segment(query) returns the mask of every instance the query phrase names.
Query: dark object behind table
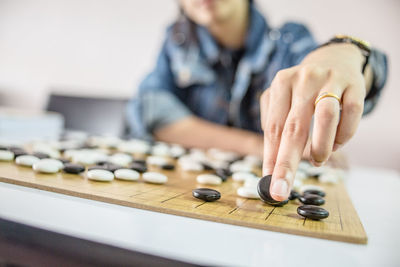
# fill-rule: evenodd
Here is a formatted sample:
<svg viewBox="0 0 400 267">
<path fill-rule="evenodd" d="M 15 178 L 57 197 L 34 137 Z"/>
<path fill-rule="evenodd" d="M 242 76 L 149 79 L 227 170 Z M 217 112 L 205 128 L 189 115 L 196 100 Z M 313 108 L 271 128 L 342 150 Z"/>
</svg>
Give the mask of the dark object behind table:
<svg viewBox="0 0 400 267">
<path fill-rule="evenodd" d="M 152 255 L 120 248 L 82 239 L 73 237 L 18 223 L 0 218 L 0 266 L 195 266 L 187 263 Z"/>
<path fill-rule="evenodd" d="M 126 105 L 128 101 L 127 99 L 112 98 L 98 98 L 90 97 L 72 96 L 57 94 L 50 94 L 46 110 L 60 113 L 65 117 L 65 130 L 82 131 L 91 134 L 99 135 L 100 134 L 108 134 L 116 136 L 125 136 L 127 132 L 127 127 L 125 113 Z"/>
</svg>

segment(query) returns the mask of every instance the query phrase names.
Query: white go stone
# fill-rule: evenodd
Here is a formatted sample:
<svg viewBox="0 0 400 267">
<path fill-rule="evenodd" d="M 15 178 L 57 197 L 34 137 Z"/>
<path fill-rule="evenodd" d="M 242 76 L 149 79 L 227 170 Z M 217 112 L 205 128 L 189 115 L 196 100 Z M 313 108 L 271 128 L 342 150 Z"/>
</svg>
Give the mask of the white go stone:
<svg viewBox="0 0 400 267">
<path fill-rule="evenodd" d="M 35 152 L 44 153 L 48 155 L 52 158 L 60 158 L 60 152 L 49 144 L 40 142 L 33 144 L 33 146 L 32 151 Z"/>
<path fill-rule="evenodd" d="M 322 174 L 318 177 L 318 181 L 322 183 L 338 184 L 337 183 L 339 182 L 340 178 L 339 174 L 334 171 L 329 171 L 331 172 L 326 172 Z"/>
<path fill-rule="evenodd" d="M 197 176 L 197 182 L 201 184 L 212 185 L 218 185 L 222 183 L 222 179 L 218 176 L 213 174 L 201 174 Z"/>
<path fill-rule="evenodd" d="M 131 139 L 131 140 L 123 142 L 121 142 L 118 146 L 118 150 L 122 152 L 128 153 L 139 154 L 145 154 L 149 151 L 151 147 L 149 143 L 145 141 L 137 139 Z"/>
<path fill-rule="evenodd" d="M 95 164 L 100 161 L 108 161 L 109 157 L 104 151 L 100 150 L 82 149 L 68 154 L 72 155 L 72 161 L 78 163 L 85 165 L 91 165 Z"/>
<path fill-rule="evenodd" d="M 177 145 L 172 145 L 170 148 L 170 155 L 175 158 L 177 158 L 183 156 L 186 152 L 185 148 L 181 147 L 183 146 Z"/>
<path fill-rule="evenodd" d="M 217 160 L 209 160 L 204 163 L 207 163 L 215 169 L 221 169 L 219 168 L 224 169 L 229 168 L 229 162 L 225 161 Z"/>
<path fill-rule="evenodd" d="M 108 161 L 112 163 L 117 165 L 126 166 L 131 163 L 133 159 L 132 156 L 124 153 L 116 153 L 109 157 L 108 156 Z"/>
<path fill-rule="evenodd" d="M 14 158 L 14 153 L 12 151 L 4 150 L 0 150 L 0 161 L 12 161 Z"/>
<path fill-rule="evenodd" d="M 244 186 L 243 187 L 239 187 L 237 190 L 237 194 L 242 197 L 247 198 L 254 199 L 258 199 L 260 198 L 258 193 L 257 188 L 252 187 L 248 187 Z"/>
<path fill-rule="evenodd" d="M 244 187 L 258 188 L 257 187 L 260 180 L 260 178 L 256 176 L 252 176 L 254 177 L 248 177 L 244 182 Z"/>
<path fill-rule="evenodd" d="M 210 148 L 207 152 L 210 157 L 217 160 L 226 161 L 233 161 L 238 159 L 239 157 L 239 155 L 238 154 L 234 152 L 221 150 L 216 148 Z"/>
<path fill-rule="evenodd" d="M 152 147 L 151 150 L 151 154 L 155 156 L 169 156 L 170 154 L 170 149 L 168 145 L 164 143 L 158 143 Z"/>
<path fill-rule="evenodd" d="M 309 176 L 318 176 L 325 172 L 326 168 L 326 167 L 323 166 L 319 167 L 311 166 L 313 167 L 311 167 L 306 170 L 306 174 Z"/>
<path fill-rule="evenodd" d="M 99 169 L 95 169 L 87 171 L 87 178 L 91 180 L 100 181 L 104 181 L 104 182 L 108 181 L 112 181 L 114 179 L 114 175 L 111 171 Z"/>
<path fill-rule="evenodd" d="M 114 174 L 116 179 L 131 181 L 135 181 L 139 179 L 140 175 L 139 172 L 129 169 L 119 169 L 114 172 Z"/>
<path fill-rule="evenodd" d="M 295 180 L 299 180 L 303 181 L 304 179 L 308 178 L 307 174 L 305 174 L 307 173 L 301 170 L 297 170 L 295 176 Z"/>
<path fill-rule="evenodd" d="M 164 184 L 168 181 L 168 177 L 165 175 L 160 173 L 154 172 L 144 172 L 142 176 L 144 181 L 149 183 L 158 184 Z"/>
<path fill-rule="evenodd" d="M 203 150 L 194 148 L 193 147 L 190 151 L 189 157 L 192 159 L 200 162 L 208 160 L 208 158 L 206 154 Z"/>
<path fill-rule="evenodd" d="M 248 162 L 252 164 L 257 166 L 261 166 L 262 164 L 262 158 L 259 157 L 254 155 L 248 155 L 243 158 L 243 160 L 246 162 Z"/>
<path fill-rule="evenodd" d="M 63 169 L 63 164 L 61 161 L 54 159 L 42 159 L 32 165 L 33 170 L 37 172 L 46 173 L 57 173 L 62 167 Z"/>
<path fill-rule="evenodd" d="M 316 185 L 306 184 L 307 185 L 302 185 L 299 190 L 299 191 L 302 195 L 305 191 L 310 190 L 316 190 L 324 192 L 326 191 L 320 186 Z"/>
<path fill-rule="evenodd" d="M 255 175 L 253 173 L 245 172 L 236 172 L 232 174 L 232 177 L 233 181 L 239 182 L 243 182 L 247 179 L 255 178 Z"/>
<path fill-rule="evenodd" d="M 32 167 L 32 165 L 41 160 L 38 157 L 30 155 L 20 155 L 22 156 L 18 156 L 15 160 L 16 164 L 19 165 L 23 166 Z"/>
<path fill-rule="evenodd" d="M 146 160 L 147 164 L 152 165 L 161 166 L 169 163 L 169 160 L 167 158 L 160 156 L 148 156 Z"/>
<path fill-rule="evenodd" d="M 231 164 L 230 167 L 230 171 L 233 172 L 252 172 L 254 165 L 248 162 L 241 160 L 242 161 L 237 161 Z"/>
<path fill-rule="evenodd" d="M 307 161 L 301 160 L 303 161 L 300 161 L 298 166 L 298 170 L 301 170 L 305 172 L 310 168 L 314 167 Z"/>
<path fill-rule="evenodd" d="M 303 184 L 303 180 L 299 179 L 294 178 L 296 179 L 293 181 L 293 187 L 298 190 Z"/>
<path fill-rule="evenodd" d="M 186 171 L 199 172 L 204 170 L 204 166 L 200 163 L 195 161 L 183 161 L 179 163 L 182 170 Z"/>
</svg>

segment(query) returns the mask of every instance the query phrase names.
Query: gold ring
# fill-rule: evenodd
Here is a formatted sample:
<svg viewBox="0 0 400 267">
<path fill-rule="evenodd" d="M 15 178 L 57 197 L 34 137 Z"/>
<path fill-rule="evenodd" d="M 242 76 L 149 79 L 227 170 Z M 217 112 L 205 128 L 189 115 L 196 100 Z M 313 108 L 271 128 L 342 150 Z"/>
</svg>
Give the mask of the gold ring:
<svg viewBox="0 0 400 267">
<path fill-rule="evenodd" d="M 336 99 L 337 101 L 338 99 L 339 104 L 341 104 L 341 100 L 340 97 L 333 93 L 325 92 L 326 93 L 321 93 L 316 99 L 314 105 L 316 106 L 318 102 L 324 98 L 328 97 L 332 97 Z"/>
</svg>

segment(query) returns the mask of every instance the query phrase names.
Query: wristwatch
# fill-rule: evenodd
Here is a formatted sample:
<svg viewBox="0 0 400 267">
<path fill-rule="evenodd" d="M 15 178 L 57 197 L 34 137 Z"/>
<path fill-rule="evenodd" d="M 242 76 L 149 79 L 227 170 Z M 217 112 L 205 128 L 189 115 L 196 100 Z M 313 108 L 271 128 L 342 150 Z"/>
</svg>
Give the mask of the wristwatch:
<svg viewBox="0 0 400 267">
<path fill-rule="evenodd" d="M 371 52 L 371 48 L 370 43 L 366 41 L 352 36 L 346 35 L 335 35 L 335 37 L 331 39 L 327 42 L 318 47 L 322 47 L 333 43 L 348 43 L 356 45 L 361 51 L 362 55 L 365 57 L 365 61 L 362 67 L 362 73 L 364 74 L 366 66 L 367 66 Z"/>
</svg>

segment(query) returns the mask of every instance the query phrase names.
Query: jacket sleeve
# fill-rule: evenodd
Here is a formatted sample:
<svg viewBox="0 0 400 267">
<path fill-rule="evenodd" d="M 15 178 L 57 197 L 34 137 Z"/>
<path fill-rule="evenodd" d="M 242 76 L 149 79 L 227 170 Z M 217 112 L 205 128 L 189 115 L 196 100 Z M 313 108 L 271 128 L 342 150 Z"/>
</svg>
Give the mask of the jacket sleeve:
<svg viewBox="0 0 400 267">
<path fill-rule="evenodd" d="M 137 93 L 128 104 L 127 109 L 127 119 L 131 135 L 138 138 L 147 139 L 152 139 L 152 134 L 155 130 L 179 120 L 187 116 L 191 115 L 191 111 L 186 107 L 176 95 L 177 88 L 174 81 L 170 65 L 170 60 L 167 51 L 167 41 L 165 41 L 157 60 L 156 66 L 152 72 L 146 76 L 144 80 L 140 84 Z"/>
</svg>

